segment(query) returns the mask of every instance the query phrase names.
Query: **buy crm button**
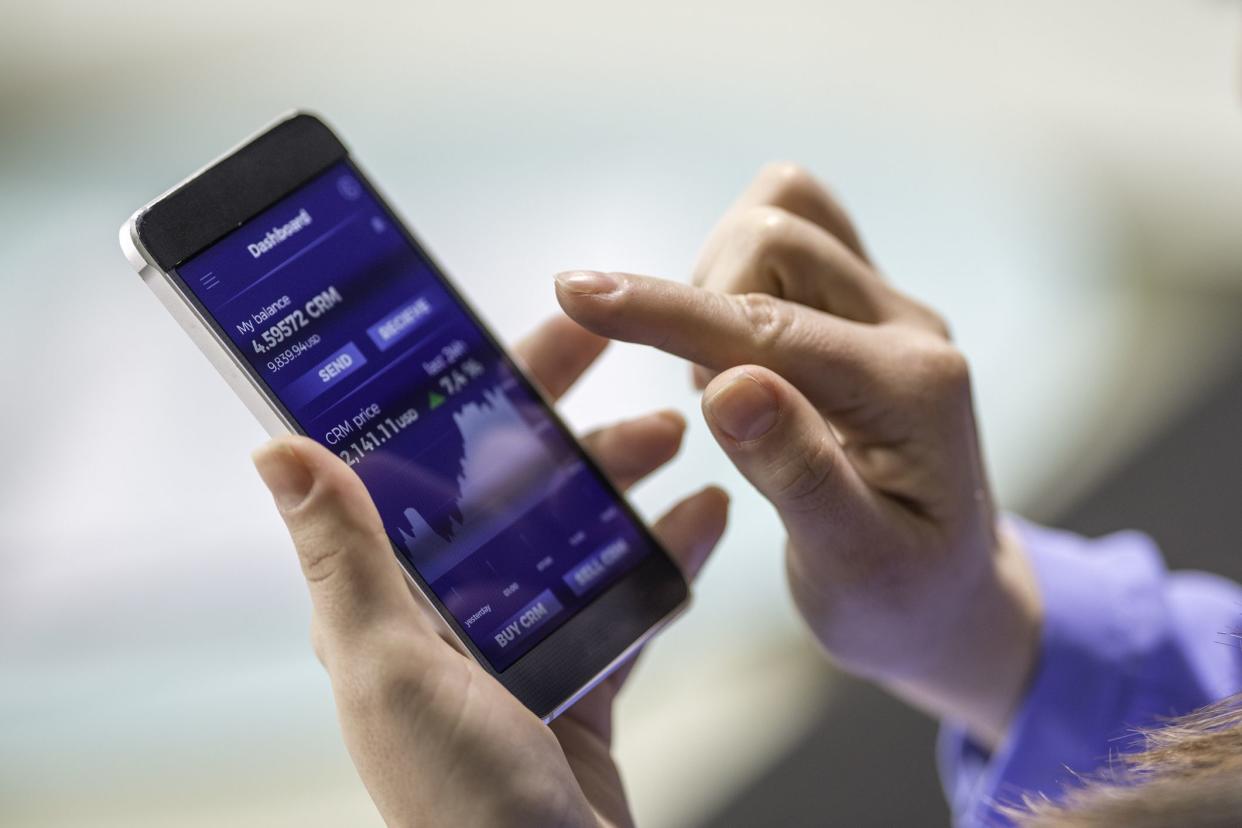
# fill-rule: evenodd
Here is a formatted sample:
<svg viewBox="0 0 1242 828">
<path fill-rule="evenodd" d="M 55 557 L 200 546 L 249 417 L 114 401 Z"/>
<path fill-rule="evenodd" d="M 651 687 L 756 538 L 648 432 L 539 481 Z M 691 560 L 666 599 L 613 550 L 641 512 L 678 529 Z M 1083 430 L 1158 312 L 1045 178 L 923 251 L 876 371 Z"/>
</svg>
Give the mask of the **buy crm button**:
<svg viewBox="0 0 1242 828">
<path fill-rule="evenodd" d="M 550 590 L 545 590 L 522 608 L 492 633 L 492 638 L 498 647 L 503 648 L 512 645 L 542 626 L 562 611 L 563 607 Z"/>
</svg>

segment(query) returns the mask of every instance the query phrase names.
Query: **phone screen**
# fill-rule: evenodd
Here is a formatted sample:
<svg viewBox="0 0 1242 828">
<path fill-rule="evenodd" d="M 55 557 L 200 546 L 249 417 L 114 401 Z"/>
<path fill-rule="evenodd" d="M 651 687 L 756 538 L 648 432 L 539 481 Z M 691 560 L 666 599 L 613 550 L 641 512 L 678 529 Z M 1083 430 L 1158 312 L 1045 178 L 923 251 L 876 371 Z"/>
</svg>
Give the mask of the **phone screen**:
<svg viewBox="0 0 1242 828">
<path fill-rule="evenodd" d="M 655 550 L 648 535 L 519 372 L 349 161 L 341 161 L 178 267 L 175 273 L 300 427 L 355 468 L 372 495 L 391 540 L 497 671 L 502 671 Z"/>
</svg>

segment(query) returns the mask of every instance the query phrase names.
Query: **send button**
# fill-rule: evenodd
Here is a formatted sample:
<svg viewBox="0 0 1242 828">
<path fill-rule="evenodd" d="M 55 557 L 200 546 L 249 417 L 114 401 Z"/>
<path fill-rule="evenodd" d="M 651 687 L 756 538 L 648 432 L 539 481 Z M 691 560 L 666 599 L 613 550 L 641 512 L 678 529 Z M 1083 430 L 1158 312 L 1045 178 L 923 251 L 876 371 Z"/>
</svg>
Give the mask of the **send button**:
<svg viewBox="0 0 1242 828">
<path fill-rule="evenodd" d="M 492 637 L 498 647 L 505 648 L 527 636 L 561 612 L 562 606 L 550 590 L 545 590 L 515 614 L 503 625 L 492 633 Z"/>
<path fill-rule="evenodd" d="M 345 378 L 366 365 L 367 361 L 354 342 L 350 342 L 309 371 L 293 381 L 285 388 L 281 395 L 283 402 L 291 408 L 296 408 L 308 403 Z"/>
</svg>

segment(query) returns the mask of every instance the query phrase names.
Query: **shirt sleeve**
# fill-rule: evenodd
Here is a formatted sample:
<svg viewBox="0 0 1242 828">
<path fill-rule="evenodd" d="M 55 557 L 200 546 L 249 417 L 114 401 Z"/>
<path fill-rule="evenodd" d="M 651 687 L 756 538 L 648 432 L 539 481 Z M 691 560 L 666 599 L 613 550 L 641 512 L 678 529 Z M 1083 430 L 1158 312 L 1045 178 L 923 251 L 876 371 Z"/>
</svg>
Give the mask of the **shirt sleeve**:
<svg viewBox="0 0 1242 828">
<path fill-rule="evenodd" d="M 1200 572 L 1168 573 L 1154 543 L 1145 535 L 1129 531 L 1094 540 L 1013 520 L 1012 524 L 1032 562 L 1044 605 L 1041 651 L 1032 681 L 1000 746 L 990 754 L 973 743 L 961 727 L 948 721 L 942 725 L 938 746 L 938 766 L 956 827 L 1008 825 L 995 811 L 998 804 L 1019 804 L 1022 793 L 1039 793 L 1055 799 L 1079 776 L 1095 771 L 1133 743 L 1135 728 L 1157 724 L 1161 718 L 1183 714 L 1242 689 L 1242 656 L 1237 637 L 1242 627 L 1242 587 L 1226 579 Z"/>
</svg>

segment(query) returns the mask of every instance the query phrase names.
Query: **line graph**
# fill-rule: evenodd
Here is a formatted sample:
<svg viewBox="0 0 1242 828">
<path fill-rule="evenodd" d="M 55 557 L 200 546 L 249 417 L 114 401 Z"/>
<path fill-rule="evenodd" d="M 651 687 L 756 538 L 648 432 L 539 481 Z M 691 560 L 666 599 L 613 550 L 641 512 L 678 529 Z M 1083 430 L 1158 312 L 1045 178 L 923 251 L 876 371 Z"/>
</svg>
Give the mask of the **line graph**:
<svg viewBox="0 0 1242 828">
<path fill-rule="evenodd" d="M 427 508 L 425 514 L 412 505 L 405 508 L 403 514 L 408 527 L 398 529 L 411 560 L 427 580 L 434 581 L 542 499 L 561 482 L 566 471 L 558 469 L 558 460 L 514 405 L 500 384 L 483 391 L 480 398 L 463 403 L 451 415 L 459 439 L 444 439 L 434 449 L 439 456 L 428 465 L 450 471 L 442 482 L 446 498 L 444 509 Z"/>
</svg>

